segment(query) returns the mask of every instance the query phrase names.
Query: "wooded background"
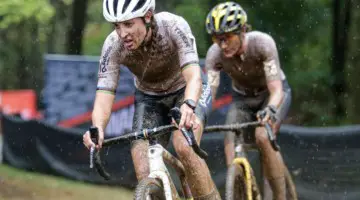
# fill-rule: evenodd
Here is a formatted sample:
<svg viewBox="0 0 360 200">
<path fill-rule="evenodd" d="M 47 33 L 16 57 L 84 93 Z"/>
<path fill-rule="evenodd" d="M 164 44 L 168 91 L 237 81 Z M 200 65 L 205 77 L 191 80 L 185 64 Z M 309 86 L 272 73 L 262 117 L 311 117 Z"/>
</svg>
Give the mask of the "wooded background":
<svg viewBox="0 0 360 200">
<path fill-rule="evenodd" d="M 358 77 L 360 73 L 360 43 L 359 39 L 360 23 L 360 0 L 254 0 L 250 1 L 237 1 L 247 12 L 249 21 L 253 29 L 263 31 L 272 35 L 277 43 L 281 64 L 293 90 L 293 99 L 290 116 L 288 123 L 310 126 L 314 125 L 319 126 L 354 124 L 360 122 L 360 103 L 360 81 Z M 0 8 L 0 89 L 35 89 L 40 99 L 43 86 L 43 55 L 47 53 L 93 55 L 99 56 L 104 39 L 113 29 L 112 25 L 106 22 L 102 15 L 102 0 L 2 0 Z M 205 30 L 205 18 L 210 9 L 220 1 L 216 0 L 156 0 L 156 12 L 165 10 L 183 16 L 189 23 L 196 38 L 200 58 L 204 58 L 211 41 Z"/>
</svg>

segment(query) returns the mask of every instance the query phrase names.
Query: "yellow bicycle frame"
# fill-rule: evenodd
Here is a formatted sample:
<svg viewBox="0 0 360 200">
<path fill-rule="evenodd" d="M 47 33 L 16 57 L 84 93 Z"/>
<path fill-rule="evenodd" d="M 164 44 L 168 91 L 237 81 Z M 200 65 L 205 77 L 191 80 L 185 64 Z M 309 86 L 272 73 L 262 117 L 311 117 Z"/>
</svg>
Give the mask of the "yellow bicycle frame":
<svg viewBox="0 0 360 200">
<path fill-rule="evenodd" d="M 250 164 L 246 158 L 235 158 L 233 161 L 234 164 L 238 164 L 244 168 L 245 179 L 247 194 L 247 200 L 251 200 L 253 199 L 252 192 L 252 182 L 251 169 Z"/>
</svg>

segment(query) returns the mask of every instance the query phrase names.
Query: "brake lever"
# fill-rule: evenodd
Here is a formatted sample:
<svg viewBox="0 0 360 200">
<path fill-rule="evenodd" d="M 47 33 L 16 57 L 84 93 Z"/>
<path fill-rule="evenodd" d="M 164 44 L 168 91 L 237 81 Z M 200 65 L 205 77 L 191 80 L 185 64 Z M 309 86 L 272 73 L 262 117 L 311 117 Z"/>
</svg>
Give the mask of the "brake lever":
<svg viewBox="0 0 360 200">
<path fill-rule="evenodd" d="M 110 174 L 107 172 L 105 170 L 101 163 L 100 153 L 93 145 L 90 149 L 90 168 L 93 168 L 95 164 L 97 172 L 106 180 L 110 180 Z M 98 128 L 93 126 L 89 128 L 89 130 L 91 139 L 95 144 L 96 146 L 98 143 Z"/>
<path fill-rule="evenodd" d="M 201 149 L 197 143 L 194 135 L 192 129 L 187 130 L 185 127 L 183 127 L 180 129 L 186 139 L 188 143 L 193 149 L 201 158 L 205 159 L 209 156 L 208 155 L 203 149 Z M 178 125 L 180 122 L 181 116 L 181 112 L 179 108 L 175 107 L 170 110 L 170 113 L 172 117 Z"/>
<path fill-rule="evenodd" d="M 98 128 L 93 126 L 89 128 L 90 135 L 91 139 L 94 143 L 96 146 L 98 143 Z M 90 168 L 93 168 L 94 164 L 94 158 L 95 148 L 93 145 L 90 149 Z"/>
<path fill-rule="evenodd" d="M 264 125 L 269 139 L 273 148 L 275 151 L 279 151 L 280 150 L 280 146 L 278 145 L 274 135 L 271 127 L 269 123 L 265 123 L 265 125 Z M 258 114 L 261 120 L 262 119 L 266 116 L 266 111 L 264 110 L 260 111 L 259 110 Z M 277 112 L 276 108 L 272 106 L 269 106 L 270 111 L 274 114 Z M 277 119 L 275 115 L 271 115 L 270 118 L 270 119 L 274 124 L 277 120 Z"/>
<path fill-rule="evenodd" d="M 92 169 L 94 165 L 94 159 L 95 147 L 91 147 L 90 150 L 90 168 Z"/>
<path fill-rule="evenodd" d="M 280 146 L 278 145 L 274 135 L 273 136 L 273 132 L 269 123 L 265 123 L 265 127 L 267 134 L 272 146 L 275 151 L 279 151 L 280 150 Z"/>
<path fill-rule="evenodd" d="M 89 128 L 90 136 L 92 141 L 97 145 L 98 143 L 98 128 L 93 126 Z"/>
</svg>

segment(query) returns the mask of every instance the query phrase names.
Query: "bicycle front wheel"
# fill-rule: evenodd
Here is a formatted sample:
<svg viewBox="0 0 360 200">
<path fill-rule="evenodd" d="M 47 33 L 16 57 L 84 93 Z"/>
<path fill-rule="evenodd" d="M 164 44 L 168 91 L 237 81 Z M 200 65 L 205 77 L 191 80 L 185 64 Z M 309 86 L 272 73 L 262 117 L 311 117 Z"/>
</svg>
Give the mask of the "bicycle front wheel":
<svg viewBox="0 0 360 200">
<path fill-rule="evenodd" d="M 233 163 L 228 169 L 226 181 L 226 185 L 225 198 L 227 200 L 246 200 L 247 195 L 247 186 L 245 182 L 245 175 L 244 170 L 241 165 Z"/>
<path fill-rule="evenodd" d="M 240 158 L 241 162 L 237 163 L 233 163 L 228 169 L 226 181 L 226 185 L 225 198 L 227 200 L 260 200 L 261 198 L 260 192 L 256 182 L 255 176 L 253 174 L 251 167 L 247 161 Z M 248 170 L 245 170 L 245 169 L 247 165 Z"/>
<path fill-rule="evenodd" d="M 163 186 L 161 181 L 157 179 L 153 178 L 146 178 L 142 180 L 141 180 L 139 184 L 137 186 L 135 190 L 135 193 L 134 200 L 165 200 L 165 198 Z"/>
</svg>

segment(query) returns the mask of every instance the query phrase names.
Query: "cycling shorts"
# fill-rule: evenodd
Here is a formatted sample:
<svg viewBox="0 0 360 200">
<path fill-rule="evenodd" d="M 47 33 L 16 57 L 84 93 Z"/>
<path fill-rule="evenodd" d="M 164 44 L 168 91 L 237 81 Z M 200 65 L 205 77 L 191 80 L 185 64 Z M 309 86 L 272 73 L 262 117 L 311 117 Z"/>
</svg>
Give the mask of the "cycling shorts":
<svg viewBox="0 0 360 200">
<path fill-rule="evenodd" d="M 159 96 L 160 95 L 150 95 L 138 90 L 135 91 L 135 111 L 133 121 L 133 130 L 136 131 L 146 128 L 152 128 L 160 126 L 167 125 L 171 124 L 171 118 L 169 115 L 170 110 L 174 107 L 180 107 L 183 103 L 184 99 L 185 87 L 173 93 Z M 205 126 L 205 124 L 212 108 L 212 102 L 210 86 L 206 81 L 203 81 L 202 89 L 202 93 L 200 98 L 195 109 L 195 114 L 202 122 Z M 170 134 L 166 134 L 156 139 L 159 143 L 166 147 L 170 138 Z"/>
<path fill-rule="evenodd" d="M 257 120 L 256 115 L 257 112 L 265 107 L 267 104 L 270 96 L 268 91 L 262 92 L 257 96 L 246 96 L 238 92 L 233 90 L 232 93 L 233 100 L 230 106 L 229 111 L 227 115 L 226 122 L 227 124 L 238 123 L 242 123 L 249 122 Z M 291 89 L 287 81 L 283 79 L 283 85 L 284 97 L 281 104 L 278 109 L 276 115 L 277 123 L 281 123 L 286 117 L 290 107 L 292 97 L 291 93 Z M 250 127 L 242 130 L 245 142 L 250 143 L 254 143 L 254 134 L 249 134 L 254 132 L 254 127 Z M 227 137 L 234 137 L 234 134 L 227 134 Z M 228 138 L 233 141 L 232 138 Z"/>
</svg>

